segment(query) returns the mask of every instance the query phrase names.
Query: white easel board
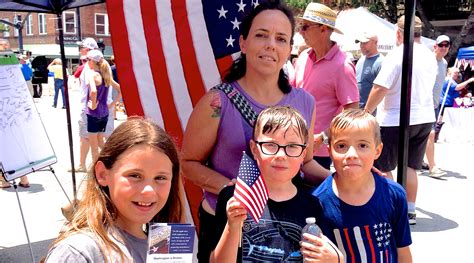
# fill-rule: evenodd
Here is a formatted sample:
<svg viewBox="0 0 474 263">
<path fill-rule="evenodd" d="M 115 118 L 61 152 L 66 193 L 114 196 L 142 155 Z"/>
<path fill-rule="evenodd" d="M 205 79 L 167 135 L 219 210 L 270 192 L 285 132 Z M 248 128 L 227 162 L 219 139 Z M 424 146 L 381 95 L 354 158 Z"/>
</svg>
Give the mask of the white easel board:
<svg viewBox="0 0 474 263">
<path fill-rule="evenodd" d="M 2 169 L 5 179 L 9 181 L 48 166 L 57 162 L 56 156 L 27 86 L 21 71 L 19 63 L 15 55 L 10 53 L 0 53 L 0 169 Z"/>
</svg>

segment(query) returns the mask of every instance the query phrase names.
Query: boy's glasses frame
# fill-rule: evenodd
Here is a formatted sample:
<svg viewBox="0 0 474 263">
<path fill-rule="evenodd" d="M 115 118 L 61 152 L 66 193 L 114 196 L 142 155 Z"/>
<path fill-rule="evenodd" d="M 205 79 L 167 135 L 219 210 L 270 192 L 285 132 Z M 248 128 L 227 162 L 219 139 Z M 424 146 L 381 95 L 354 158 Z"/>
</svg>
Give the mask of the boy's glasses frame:
<svg viewBox="0 0 474 263">
<path fill-rule="evenodd" d="M 436 45 L 441 48 L 442 47 L 446 47 L 446 48 L 450 47 L 450 44 L 443 44 L 441 43 Z"/>
<path fill-rule="evenodd" d="M 283 148 L 285 153 L 288 157 L 297 157 L 301 156 L 301 155 L 308 145 L 304 144 L 294 144 L 280 145 L 274 142 L 265 142 L 255 141 L 256 144 L 259 145 L 262 152 L 263 153 L 267 155 L 276 155 L 280 150 L 280 148 Z M 297 147 L 292 150 L 288 150 L 288 147 Z M 275 148 L 270 148 L 273 147 Z"/>
</svg>

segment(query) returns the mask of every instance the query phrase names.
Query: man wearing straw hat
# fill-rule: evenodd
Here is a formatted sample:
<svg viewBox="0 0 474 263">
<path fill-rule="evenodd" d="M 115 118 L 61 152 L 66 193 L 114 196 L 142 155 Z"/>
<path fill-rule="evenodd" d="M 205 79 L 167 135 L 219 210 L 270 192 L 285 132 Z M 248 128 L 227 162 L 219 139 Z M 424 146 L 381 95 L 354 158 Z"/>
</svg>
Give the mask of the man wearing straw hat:
<svg viewBox="0 0 474 263">
<path fill-rule="evenodd" d="M 346 108 L 358 108 L 359 97 L 359 93 L 355 76 L 355 69 L 352 63 L 340 49 L 335 42 L 331 41 L 330 37 L 333 32 L 343 33 L 335 27 L 337 14 L 331 8 L 319 3 L 309 3 L 305 10 L 304 15 L 298 18 L 299 22 L 299 32 L 303 37 L 306 43 L 310 48 L 301 53 L 295 65 L 295 74 L 291 79 L 291 84 L 296 87 L 301 87 L 314 96 L 317 115 L 314 127 L 315 140 L 321 140 L 325 137 L 325 132 L 334 116 Z M 314 159 L 324 167 L 329 169 L 331 162 L 327 147 L 321 147 L 315 150 Z"/>
<path fill-rule="evenodd" d="M 408 154 L 406 190 L 407 194 L 409 224 L 416 224 L 415 204 L 418 184 L 416 170 L 421 168 L 427 141 L 432 125 L 435 121 L 433 98 L 433 92 L 437 70 L 437 64 L 434 54 L 421 43 L 421 37 L 422 23 L 419 17 L 415 17 L 414 22 L 413 64 L 412 77 L 410 123 L 408 130 Z M 380 125 L 382 141 L 384 145 L 381 155 L 374 165 L 382 171 L 386 172 L 388 176 L 393 178 L 391 172 L 397 167 L 398 151 L 398 142 L 400 111 L 400 101 L 402 85 L 401 80 L 401 74 L 403 59 L 403 36 L 405 28 L 404 23 L 405 16 L 398 18 L 396 33 L 397 47 L 384 58 L 380 72 L 376 78 L 365 107 L 365 110 L 371 113 L 377 108 L 376 118 Z"/>
</svg>

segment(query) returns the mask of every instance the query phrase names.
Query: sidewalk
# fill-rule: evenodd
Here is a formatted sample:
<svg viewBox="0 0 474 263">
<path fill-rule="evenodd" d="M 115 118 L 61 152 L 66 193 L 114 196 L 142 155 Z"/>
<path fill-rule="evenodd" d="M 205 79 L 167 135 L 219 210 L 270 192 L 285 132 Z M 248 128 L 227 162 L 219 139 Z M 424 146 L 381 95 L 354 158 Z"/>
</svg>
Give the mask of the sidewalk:
<svg viewBox="0 0 474 263">
<path fill-rule="evenodd" d="M 445 170 L 449 173 L 438 179 L 429 177 L 425 174 L 419 174 L 419 188 L 417 204 L 417 225 L 411 227 L 413 242 L 411 249 L 413 256 L 414 262 L 466 262 L 467 253 L 471 248 L 468 242 L 459 242 L 465 240 L 469 240 L 474 230 L 474 226 L 471 222 L 473 218 L 469 212 L 472 208 L 469 200 L 474 200 L 474 175 L 472 166 L 474 149 L 474 145 L 466 144 L 444 144 L 436 144 L 436 156 L 439 167 Z M 28 175 L 31 185 L 29 189 L 18 187 L 19 196 L 36 262 L 45 255 L 52 240 L 56 237 L 64 222 L 60 207 L 69 202 L 53 174 L 47 170 Z M 32 262 L 16 195 L 14 188 L 0 189 L 0 204 L 1 209 L 0 220 L 0 263 L 7 262 Z M 43 96 L 36 105 L 48 134 L 58 159 L 58 163 L 53 165 L 56 176 L 70 198 L 72 198 L 72 183 L 71 174 L 67 171 L 70 167 L 66 119 L 66 111 L 60 108 L 52 108 L 52 97 Z M 70 97 L 75 163 L 79 161 L 77 126 L 79 91 L 72 89 L 69 93 Z M 78 186 L 84 174 L 76 173 L 76 180 Z"/>
</svg>

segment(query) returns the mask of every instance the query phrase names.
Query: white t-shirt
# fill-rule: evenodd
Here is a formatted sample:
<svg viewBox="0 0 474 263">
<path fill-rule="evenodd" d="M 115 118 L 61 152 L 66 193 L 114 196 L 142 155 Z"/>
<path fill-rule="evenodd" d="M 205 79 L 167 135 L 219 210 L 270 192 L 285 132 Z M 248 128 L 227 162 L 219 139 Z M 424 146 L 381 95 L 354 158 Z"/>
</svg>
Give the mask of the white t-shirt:
<svg viewBox="0 0 474 263">
<path fill-rule="evenodd" d="M 437 72 L 437 64 L 436 59 L 433 53 L 423 45 L 415 42 L 413 46 L 413 58 L 412 81 L 411 98 L 410 121 L 410 125 L 414 125 L 434 122 L 435 118 L 433 108 L 433 88 Z M 399 126 L 402 70 L 403 52 L 403 45 L 400 45 L 387 55 L 384 60 L 380 71 L 373 83 L 389 89 L 387 94 L 377 108 L 377 113 L 376 118 L 380 126 L 389 127 Z"/>
<path fill-rule="evenodd" d="M 84 67 L 79 78 L 80 82 L 79 81 L 80 85 L 81 99 L 80 101 L 82 106 L 82 111 L 85 111 L 87 106 L 86 102 L 88 93 L 88 87 L 86 83 L 86 79 L 88 74 L 91 74 L 91 70 L 87 62 L 84 66 Z"/>
</svg>

